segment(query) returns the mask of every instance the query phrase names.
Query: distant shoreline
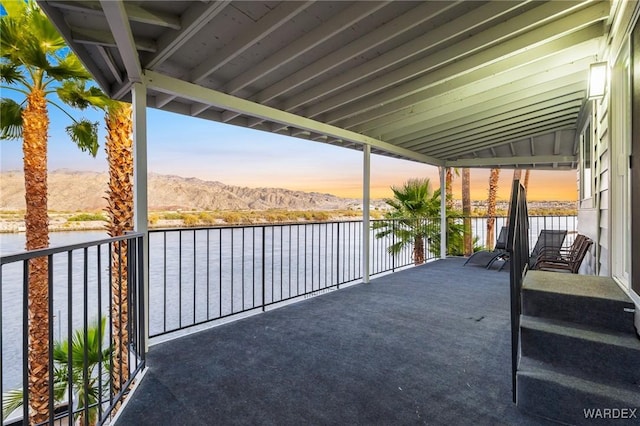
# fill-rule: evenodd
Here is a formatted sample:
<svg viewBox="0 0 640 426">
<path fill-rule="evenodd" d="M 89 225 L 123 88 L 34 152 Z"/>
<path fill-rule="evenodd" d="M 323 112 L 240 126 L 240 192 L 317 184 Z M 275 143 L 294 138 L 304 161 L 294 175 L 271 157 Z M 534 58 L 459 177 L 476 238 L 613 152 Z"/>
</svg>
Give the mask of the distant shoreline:
<svg viewBox="0 0 640 426">
<path fill-rule="evenodd" d="M 273 210 L 245 211 L 149 211 L 149 228 L 185 228 L 215 226 L 231 226 L 315 222 L 358 220 L 362 220 L 362 211 L 354 209 L 328 210 Z M 86 231 L 106 231 L 107 221 L 103 212 L 49 212 L 50 221 L 49 232 Z M 557 202 L 542 203 L 532 202 L 529 211 L 529 216 L 577 216 L 577 208 L 571 207 L 571 203 Z M 20 233 L 26 231 L 23 211 L 0 211 L 0 233 Z M 387 211 L 376 209 L 371 211 L 371 219 L 382 219 Z M 472 217 L 485 217 L 484 212 L 476 207 L 472 209 Z M 496 216 L 506 216 L 506 210 L 498 208 Z"/>
</svg>

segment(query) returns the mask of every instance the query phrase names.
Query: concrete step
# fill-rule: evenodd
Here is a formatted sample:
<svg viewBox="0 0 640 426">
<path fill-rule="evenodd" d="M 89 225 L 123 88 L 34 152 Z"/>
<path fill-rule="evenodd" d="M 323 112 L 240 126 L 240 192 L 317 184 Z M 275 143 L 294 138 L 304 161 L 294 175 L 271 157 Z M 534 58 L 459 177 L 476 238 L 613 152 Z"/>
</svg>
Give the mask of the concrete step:
<svg viewBox="0 0 640 426">
<path fill-rule="evenodd" d="M 522 356 L 541 361 L 570 374 L 589 379 L 597 379 L 603 383 L 615 384 L 619 383 L 640 386 L 640 340 L 634 334 L 595 328 L 544 318 L 521 316 L 521 352 Z"/>
<path fill-rule="evenodd" d="M 549 365 L 526 357 L 521 357 L 517 377 L 517 404 L 518 408 L 529 414 L 549 419 L 563 424 L 576 425 L 612 425 L 616 420 L 623 424 L 640 424 L 640 386 L 614 386 L 591 380 L 566 374 L 563 369 L 559 369 Z"/>
<path fill-rule="evenodd" d="M 635 333 L 634 323 L 634 304 L 611 278 L 542 271 L 528 271 L 524 281 L 522 291 L 522 314 L 527 316 L 544 318 L 574 323 L 604 329 L 629 333 Z"/>
</svg>

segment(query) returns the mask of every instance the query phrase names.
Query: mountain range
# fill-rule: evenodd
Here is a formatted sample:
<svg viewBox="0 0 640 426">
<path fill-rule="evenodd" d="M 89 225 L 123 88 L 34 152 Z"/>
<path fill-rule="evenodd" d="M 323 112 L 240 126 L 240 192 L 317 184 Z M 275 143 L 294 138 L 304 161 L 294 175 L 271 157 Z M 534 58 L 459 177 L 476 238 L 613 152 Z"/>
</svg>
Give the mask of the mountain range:
<svg viewBox="0 0 640 426">
<path fill-rule="evenodd" d="M 343 198 L 324 193 L 296 191 L 280 188 L 253 188 L 227 185 L 221 182 L 150 173 L 148 177 L 148 198 L 149 210 L 264 210 L 273 209 L 296 210 L 330 210 L 356 208 L 361 207 L 361 200 L 352 198 Z M 91 211 L 102 210 L 106 205 L 105 195 L 109 175 L 105 172 L 76 171 L 64 169 L 50 172 L 48 178 L 48 205 L 50 211 Z M 23 173 L 19 171 L 6 171 L 0 173 L 0 210 L 25 210 L 25 205 Z M 384 204 L 378 199 L 375 203 Z"/>
</svg>

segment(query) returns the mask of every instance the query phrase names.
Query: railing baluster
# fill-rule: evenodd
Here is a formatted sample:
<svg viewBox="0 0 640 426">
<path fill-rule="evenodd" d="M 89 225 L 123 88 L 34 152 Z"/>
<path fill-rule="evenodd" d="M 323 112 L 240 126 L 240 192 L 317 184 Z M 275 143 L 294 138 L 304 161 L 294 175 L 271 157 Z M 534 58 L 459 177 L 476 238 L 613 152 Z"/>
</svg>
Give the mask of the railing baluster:
<svg viewBox="0 0 640 426">
<path fill-rule="evenodd" d="M 265 226 L 262 226 L 262 259 L 261 264 L 262 286 L 262 302 L 261 306 L 264 313 L 266 305 L 266 300 L 265 291 L 266 287 L 265 278 L 266 274 L 265 269 L 265 256 L 266 228 Z"/>
<path fill-rule="evenodd" d="M 28 385 L 29 381 L 28 339 L 29 335 L 28 329 L 29 325 L 28 300 L 29 300 L 29 260 L 23 260 L 23 302 L 22 306 L 23 314 L 23 331 L 22 342 L 23 346 L 22 350 L 23 364 L 23 377 L 22 381 L 23 385 L 23 420 L 29 419 L 29 394 L 30 390 Z"/>
<path fill-rule="evenodd" d="M 52 253 L 47 257 L 48 273 L 48 310 L 49 314 L 48 329 L 49 342 L 48 347 L 48 367 L 49 381 L 48 385 L 49 413 L 49 424 L 53 426 L 55 417 L 54 384 L 54 365 L 53 354 L 54 350 L 52 343 L 54 341 L 53 326 L 54 299 L 53 284 L 54 270 L 53 257 Z M 2 353 L 0 350 L 0 356 Z"/>
</svg>

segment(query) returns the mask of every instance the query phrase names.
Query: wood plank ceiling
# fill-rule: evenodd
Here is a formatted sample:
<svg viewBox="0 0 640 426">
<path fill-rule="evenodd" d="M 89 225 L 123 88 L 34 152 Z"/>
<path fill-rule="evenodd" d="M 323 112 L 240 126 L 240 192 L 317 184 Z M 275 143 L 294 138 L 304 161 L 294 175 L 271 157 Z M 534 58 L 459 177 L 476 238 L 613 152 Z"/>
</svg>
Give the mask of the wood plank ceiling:
<svg viewBox="0 0 640 426">
<path fill-rule="evenodd" d="M 144 82 L 148 87 L 148 106 L 205 119 L 359 149 L 366 142 L 375 153 L 449 166 L 576 168 L 578 150 L 577 125 L 585 112 L 588 69 L 603 48 L 611 6 L 609 2 L 533 1 L 427 1 L 300 1 L 66 1 L 40 0 L 40 4 L 103 89 L 114 98 L 129 100 L 131 83 Z"/>
</svg>

